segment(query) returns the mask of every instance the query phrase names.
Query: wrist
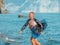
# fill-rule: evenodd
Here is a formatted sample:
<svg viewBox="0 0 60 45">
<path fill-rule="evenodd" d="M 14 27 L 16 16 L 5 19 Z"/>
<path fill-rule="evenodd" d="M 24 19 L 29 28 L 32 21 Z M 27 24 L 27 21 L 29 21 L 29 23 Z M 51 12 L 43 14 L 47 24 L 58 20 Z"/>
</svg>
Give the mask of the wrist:
<svg viewBox="0 0 60 45">
<path fill-rule="evenodd" d="M 22 31 L 24 30 L 19 30 Z"/>
</svg>

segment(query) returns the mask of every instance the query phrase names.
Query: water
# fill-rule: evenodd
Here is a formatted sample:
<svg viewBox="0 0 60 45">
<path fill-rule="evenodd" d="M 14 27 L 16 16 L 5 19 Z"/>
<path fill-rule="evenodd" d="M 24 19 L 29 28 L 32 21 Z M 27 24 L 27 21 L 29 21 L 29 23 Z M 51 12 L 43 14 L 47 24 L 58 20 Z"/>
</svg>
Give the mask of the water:
<svg viewBox="0 0 60 45">
<path fill-rule="evenodd" d="M 18 34 L 19 31 L 28 18 L 28 14 L 23 14 L 25 13 L 21 14 L 27 17 L 23 18 L 18 18 L 18 14 L 0 14 L 0 32 L 2 32 L 5 36 L 6 34 L 9 38 L 13 38 L 14 39 L 15 37 L 16 41 L 15 43 L 7 43 L 7 42 L 3 40 L 3 41 L 0 41 L 0 45 L 31 45 L 30 38 L 31 37 L 31 33 L 29 32 L 31 32 L 28 27 L 24 30 L 22 34 Z M 52 14 L 54 13 L 50 14 L 37 14 L 36 12 L 35 17 L 36 18 L 39 20 L 46 19 L 48 25 L 46 29 L 43 33 L 38 39 L 38 40 L 41 44 L 42 45 L 60 45 L 60 22 L 59 24 L 60 20 L 60 14 Z M 1 37 L 0 39 L 1 40 Z"/>
</svg>

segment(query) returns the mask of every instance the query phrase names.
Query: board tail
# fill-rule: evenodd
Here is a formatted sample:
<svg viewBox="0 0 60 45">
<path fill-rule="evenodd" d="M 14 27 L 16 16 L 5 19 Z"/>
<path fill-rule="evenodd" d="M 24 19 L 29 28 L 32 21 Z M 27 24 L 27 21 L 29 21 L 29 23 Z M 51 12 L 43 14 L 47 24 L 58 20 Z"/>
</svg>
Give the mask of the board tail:
<svg viewBox="0 0 60 45">
<path fill-rule="evenodd" d="M 45 30 L 47 26 L 47 22 L 44 18 L 42 21 L 41 19 L 41 22 L 43 26 L 43 30 Z"/>
</svg>

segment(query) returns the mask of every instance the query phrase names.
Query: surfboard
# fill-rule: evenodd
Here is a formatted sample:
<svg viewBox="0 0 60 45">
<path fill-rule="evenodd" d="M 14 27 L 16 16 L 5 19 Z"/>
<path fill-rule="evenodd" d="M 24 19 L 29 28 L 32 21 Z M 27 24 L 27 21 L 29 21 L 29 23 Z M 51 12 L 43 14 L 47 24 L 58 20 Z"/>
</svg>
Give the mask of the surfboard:
<svg viewBox="0 0 60 45">
<path fill-rule="evenodd" d="M 41 23 L 43 26 L 43 30 L 45 30 L 47 26 L 47 22 L 44 18 L 42 21 L 41 19 Z"/>
</svg>

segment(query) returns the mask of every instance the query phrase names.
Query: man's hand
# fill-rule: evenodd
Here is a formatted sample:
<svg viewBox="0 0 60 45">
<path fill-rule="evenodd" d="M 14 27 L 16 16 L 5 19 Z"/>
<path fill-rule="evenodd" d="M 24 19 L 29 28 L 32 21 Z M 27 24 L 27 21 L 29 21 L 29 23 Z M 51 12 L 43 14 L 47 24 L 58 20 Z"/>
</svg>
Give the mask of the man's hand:
<svg viewBox="0 0 60 45">
<path fill-rule="evenodd" d="M 20 29 L 19 34 L 23 32 L 21 31 Z"/>
<path fill-rule="evenodd" d="M 42 32 L 39 33 L 42 34 Z"/>
</svg>

